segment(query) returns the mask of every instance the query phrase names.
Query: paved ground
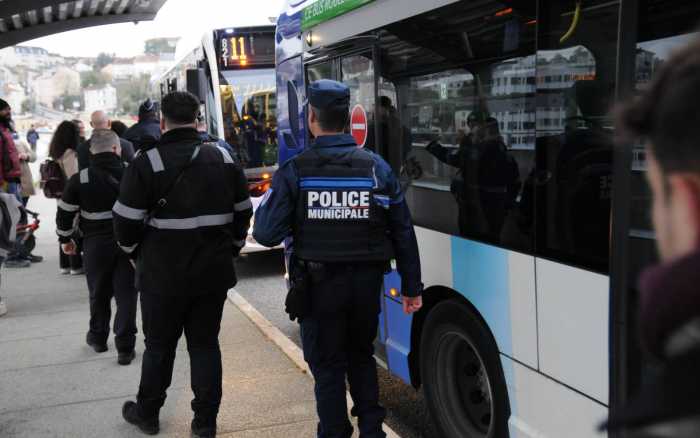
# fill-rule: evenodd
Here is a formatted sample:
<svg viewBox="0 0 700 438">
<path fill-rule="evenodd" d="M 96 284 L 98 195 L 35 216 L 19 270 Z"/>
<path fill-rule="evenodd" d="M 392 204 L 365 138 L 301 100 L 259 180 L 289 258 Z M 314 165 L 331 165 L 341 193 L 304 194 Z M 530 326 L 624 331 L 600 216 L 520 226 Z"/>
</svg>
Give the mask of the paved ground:
<svg viewBox="0 0 700 438">
<path fill-rule="evenodd" d="M 0 319 L 0 437 L 119 437 L 142 436 L 121 419 L 120 409 L 123 402 L 134 397 L 138 385 L 143 347 L 142 337 L 137 341 L 137 360 L 128 367 L 118 366 L 111 338 L 109 352 L 98 355 L 84 344 L 88 318 L 88 298 L 84 277 L 68 277 L 58 275 L 58 250 L 52 224 L 55 212 L 55 202 L 36 198 L 30 206 L 40 211 L 45 223 L 39 234 L 39 247 L 36 253 L 46 256 L 46 261 L 29 269 L 2 271 L 3 282 L 0 294 L 6 298 L 9 312 Z M 315 414 L 311 381 L 232 304 L 226 305 L 220 338 L 224 363 L 224 398 L 219 419 L 219 435 L 235 437 L 310 437 L 315 435 Z M 161 419 L 162 436 L 189 436 L 190 409 L 189 364 L 183 340 L 179 347 L 173 381 Z"/>
<path fill-rule="evenodd" d="M 238 267 L 239 283 L 235 290 L 295 343 L 300 346 L 300 341 L 298 324 L 291 322 L 284 311 L 284 299 L 286 295 L 286 287 L 284 277 L 283 255 L 280 251 L 248 255 L 239 260 Z M 379 373 L 381 401 L 388 411 L 386 424 L 403 438 L 434 437 L 438 436 L 433 428 L 422 394 L 391 375 L 380 366 Z"/>
</svg>

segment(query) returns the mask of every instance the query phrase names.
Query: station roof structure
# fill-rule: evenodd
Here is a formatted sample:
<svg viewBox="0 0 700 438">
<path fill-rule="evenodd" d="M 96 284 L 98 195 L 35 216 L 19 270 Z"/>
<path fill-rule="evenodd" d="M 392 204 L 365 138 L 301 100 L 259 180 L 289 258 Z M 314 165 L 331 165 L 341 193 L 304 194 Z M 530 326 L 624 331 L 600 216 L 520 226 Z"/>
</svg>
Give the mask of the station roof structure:
<svg viewBox="0 0 700 438">
<path fill-rule="evenodd" d="M 72 1 L 60 0 L 0 0 L 0 48 L 11 46 L 28 40 L 63 32 L 77 29 L 117 23 L 147 21 L 153 20 L 167 0 L 76 0 Z"/>
</svg>

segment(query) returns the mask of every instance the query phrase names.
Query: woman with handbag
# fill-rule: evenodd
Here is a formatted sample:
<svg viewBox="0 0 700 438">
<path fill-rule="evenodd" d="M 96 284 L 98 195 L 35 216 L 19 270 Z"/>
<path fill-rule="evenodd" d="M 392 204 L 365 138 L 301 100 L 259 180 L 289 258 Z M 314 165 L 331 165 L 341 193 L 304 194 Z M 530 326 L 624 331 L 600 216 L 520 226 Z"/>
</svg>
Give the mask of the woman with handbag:
<svg viewBox="0 0 700 438">
<path fill-rule="evenodd" d="M 57 162 L 63 171 L 66 181 L 79 171 L 76 149 L 80 141 L 80 132 L 78 126 L 74 123 L 70 121 L 63 121 L 57 128 L 51 141 L 49 149 L 49 155 L 53 160 Z M 79 251 L 74 255 L 67 255 L 61 250 L 59 244 L 60 260 L 60 273 L 65 275 L 69 274 L 74 275 L 81 275 L 84 273 L 82 257 L 81 236 L 73 236 Z"/>
</svg>

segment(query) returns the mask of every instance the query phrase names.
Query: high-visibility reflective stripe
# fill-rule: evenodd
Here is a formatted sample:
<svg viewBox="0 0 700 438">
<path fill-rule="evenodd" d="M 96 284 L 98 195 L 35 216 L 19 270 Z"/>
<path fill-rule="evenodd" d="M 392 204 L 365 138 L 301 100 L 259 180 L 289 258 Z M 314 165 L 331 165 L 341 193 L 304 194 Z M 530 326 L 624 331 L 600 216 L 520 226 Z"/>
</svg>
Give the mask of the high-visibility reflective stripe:
<svg viewBox="0 0 700 438">
<path fill-rule="evenodd" d="M 113 218 L 113 214 L 112 211 L 92 212 L 88 212 L 84 210 L 81 210 L 80 215 L 84 218 L 90 220 L 108 220 Z"/>
<path fill-rule="evenodd" d="M 76 212 L 80 210 L 80 206 L 67 203 L 62 200 L 58 200 L 58 208 L 68 212 Z"/>
<path fill-rule="evenodd" d="M 147 151 L 146 153 L 151 163 L 152 168 L 155 173 L 164 171 L 164 165 L 162 161 L 161 157 L 157 149 L 154 148 Z"/>
<path fill-rule="evenodd" d="M 130 254 L 134 252 L 138 246 L 140 244 L 135 244 L 131 246 L 124 246 L 120 244 L 119 245 L 119 246 L 125 253 Z"/>
<path fill-rule="evenodd" d="M 249 198 L 244 201 L 235 204 L 233 209 L 237 212 L 238 212 L 246 210 L 253 208 L 253 206 L 252 202 Z"/>
<path fill-rule="evenodd" d="M 246 241 L 244 240 L 240 240 L 242 241 L 233 241 L 233 244 L 237 247 L 242 248 L 246 245 Z"/>
<path fill-rule="evenodd" d="M 210 215 L 178 219 L 163 219 L 153 218 L 149 221 L 148 225 L 158 229 L 181 230 L 186 230 L 195 229 L 203 227 L 227 225 L 233 222 L 233 214 Z"/>
<path fill-rule="evenodd" d="M 57 229 L 57 231 L 56 231 L 59 236 L 66 237 L 71 237 L 75 232 L 75 230 L 74 229 L 68 230 L 63 230 Z"/>
<path fill-rule="evenodd" d="M 223 156 L 224 162 L 227 164 L 234 164 L 234 161 L 228 151 L 224 148 L 218 145 L 216 147 L 219 149 Z"/>
<path fill-rule="evenodd" d="M 117 201 L 113 208 L 113 212 L 125 218 L 135 220 L 143 220 L 147 215 L 147 210 L 141 209 L 135 209 L 127 206 Z"/>
<path fill-rule="evenodd" d="M 87 169 L 87 168 L 80 171 L 80 176 L 79 176 L 81 185 L 82 184 L 86 184 L 89 183 L 89 172 L 88 174 L 89 169 Z"/>
</svg>

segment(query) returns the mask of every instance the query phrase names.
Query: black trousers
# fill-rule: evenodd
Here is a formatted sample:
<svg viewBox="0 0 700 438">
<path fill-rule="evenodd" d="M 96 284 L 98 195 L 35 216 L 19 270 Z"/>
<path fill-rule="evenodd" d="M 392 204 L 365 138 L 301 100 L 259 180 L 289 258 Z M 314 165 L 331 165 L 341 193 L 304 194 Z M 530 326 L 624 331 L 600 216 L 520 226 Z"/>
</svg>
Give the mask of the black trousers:
<svg viewBox="0 0 700 438">
<path fill-rule="evenodd" d="M 77 251 L 77 255 L 68 255 L 63 252 L 59 243 L 59 263 L 61 269 L 69 269 L 78 270 L 83 268 L 83 258 L 82 254 L 84 245 L 82 238 L 77 242 L 78 246 Z"/>
<path fill-rule="evenodd" d="M 134 269 L 128 258 L 118 247 L 116 242 L 112 236 L 92 236 L 84 239 L 84 249 L 86 274 L 90 298 L 90 328 L 87 337 L 93 342 L 106 344 L 109 333 L 111 314 L 111 299 L 115 298 L 117 309 L 114 322 L 115 346 L 119 352 L 128 352 L 134 350 L 137 330 L 136 323 L 137 301 L 137 292 L 135 286 L 135 274 Z"/>
<path fill-rule="evenodd" d="M 226 290 L 194 295 L 157 294 L 141 292 L 140 298 L 146 349 L 144 353 L 141 378 L 137 399 L 141 415 L 148 418 L 157 416 L 166 399 L 166 390 L 171 384 L 174 362 L 178 341 L 184 331 L 190 358 L 191 374 L 191 385 L 194 395 L 194 399 L 191 404 L 195 417 L 206 424 L 215 424 L 222 395 L 222 369 L 221 354 L 218 339 L 223 309 L 227 294 Z"/>
<path fill-rule="evenodd" d="M 377 334 L 384 266 L 360 264 L 339 266 L 329 265 L 322 276 L 314 275 L 312 282 L 312 315 L 301 322 L 301 334 L 305 359 L 309 365 L 315 379 L 315 392 L 319 419 L 318 438 L 350 438 L 353 430 L 347 414 L 346 391 L 346 377 L 349 384 L 354 405 L 352 415 L 358 417 L 360 436 L 364 438 L 386 437 L 381 428 L 386 412 L 379 404 L 379 393 L 373 343 Z"/>
</svg>

